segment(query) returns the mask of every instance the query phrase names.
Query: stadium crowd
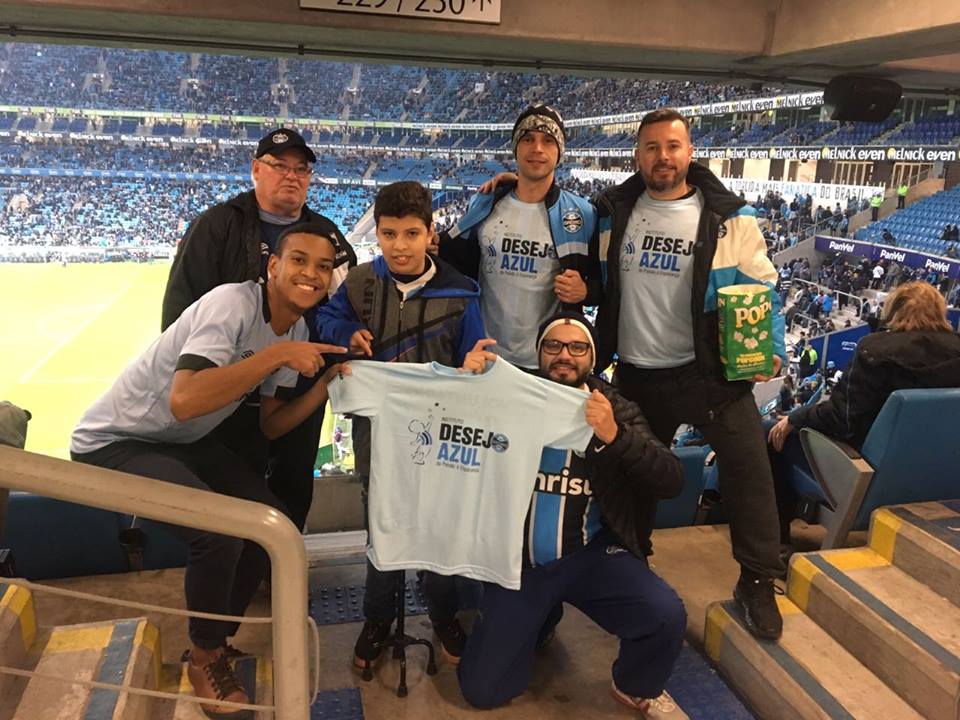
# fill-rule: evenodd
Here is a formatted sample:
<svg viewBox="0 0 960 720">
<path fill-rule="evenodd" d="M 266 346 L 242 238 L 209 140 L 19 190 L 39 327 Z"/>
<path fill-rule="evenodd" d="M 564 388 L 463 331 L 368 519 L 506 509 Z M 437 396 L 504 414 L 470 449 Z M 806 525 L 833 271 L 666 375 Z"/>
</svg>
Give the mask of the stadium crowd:
<svg viewBox="0 0 960 720">
<path fill-rule="evenodd" d="M 6 43 L 0 47 L 0 89 L 7 104 L 87 108 L 195 112 L 203 114 L 254 116 L 290 114 L 298 117 L 403 120 L 412 112 L 418 120 L 450 122 L 467 117 L 470 121 L 507 122 L 523 103 L 541 101 L 565 108 L 568 116 L 593 116 L 673 105 L 696 104 L 780 93 L 783 89 L 769 86 L 743 86 L 681 81 L 583 79 L 572 76 L 353 64 L 295 59 L 272 59 L 124 49 Z"/>
</svg>

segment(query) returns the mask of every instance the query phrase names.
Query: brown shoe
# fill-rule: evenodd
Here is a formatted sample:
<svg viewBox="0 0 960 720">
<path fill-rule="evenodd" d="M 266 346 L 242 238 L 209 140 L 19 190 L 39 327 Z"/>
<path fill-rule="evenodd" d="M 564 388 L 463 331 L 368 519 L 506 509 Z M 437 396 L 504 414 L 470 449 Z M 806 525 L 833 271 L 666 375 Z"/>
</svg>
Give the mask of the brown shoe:
<svg viewBox="0 0 960 720">
<path fill-rule="evenodd" d="M 229 658 L 226 654 L 221 654 L 213 661 L 205 665 L 196 665 L 190 657 L 187 667 L 188 678 L 196 695 L 201 698 L 222 700 L 239 703 L 249 703 L 249 698 L 240 681 L 235 674 Z M 206 703 L 200 705 L 200 709 L 210 718 L 217 720 L 253 720 L 253 712 L 249 710 L 236 710 Z"/>
</svg>

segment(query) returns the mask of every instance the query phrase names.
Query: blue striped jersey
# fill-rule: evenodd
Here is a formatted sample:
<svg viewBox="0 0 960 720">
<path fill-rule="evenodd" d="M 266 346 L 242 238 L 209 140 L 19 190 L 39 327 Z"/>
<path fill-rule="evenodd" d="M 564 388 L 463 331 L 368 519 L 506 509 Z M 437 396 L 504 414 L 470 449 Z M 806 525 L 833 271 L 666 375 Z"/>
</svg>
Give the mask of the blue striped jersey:
<svg viewBox="0 0 960 720">
<path fill-rule="evenodd" d="M 600 511 L 590 487 L 588 464 L 582 456 L 571 450 L 544 448 L 541 455 L 540 465 L 525 524 L 523 553 L 524 565 L 528 567 L 547 564 L 583 547 L 603 528 Z"/>
</svg>

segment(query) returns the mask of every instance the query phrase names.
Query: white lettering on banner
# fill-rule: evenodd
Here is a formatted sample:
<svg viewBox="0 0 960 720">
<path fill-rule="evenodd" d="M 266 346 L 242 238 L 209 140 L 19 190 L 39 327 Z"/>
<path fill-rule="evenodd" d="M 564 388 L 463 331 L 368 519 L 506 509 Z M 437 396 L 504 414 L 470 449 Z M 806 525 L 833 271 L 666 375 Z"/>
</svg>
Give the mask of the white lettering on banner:
<svg viewBox="0 0 960 720">
<path fill-rule="evenodd" d="M 856 341 L 843 340 L 841 343 L 841 350 L 848 352 L 854 352 L 858 346 Z"/>
<path fill-rule="evenodd" d="M 958 160 L 958 151 L 954 149 L 926 148 L 921 146 L 914 148 L 907 148 L 903 147 L 895 148 L 888 148 L 886 152 L 886 159 L 890 160 L 905 161 L 934 162 L 949 162 Z"/>
<path fill-rule="evenodd" d="M 938 272 L 947 273 L 950 271 L 950 263 L 945 261 L 939 261 L 927 258 L 925 261 L 925 269 L 934 270 Z"/>
<path fill-rule="evenodd" d="M 829 245 L 829 249 L 834 251 L 852 253 L 855 249 L 854 243 L 838 242 L 830 240 Z"/>
<path fill-rule="evenodd" d="M 729 101 L 691 105 L 677 108 L 680 113 L 687 117 L 727 114 L 734 112 L 755 112 L 778 108 L 797 108 L 818 106 L 823 104 L 823 91 L 762 98 L 751 98 L 738 101 Z M 566 122 L 566 127 L 581 127 L 611 124 L 639 122 L 643 116 L 652 110 L 647 111 L 572 119 Z"/>
<path fill-rule="evenodd" d="M 500 0 L 300 0 L 300 8 L 307 9 L 406 17 L 459 22 L 500 24 Z"/>
<path fill-rule="evenodd" d="M 879 250 L 880 259 L 884 259 L 893 260 L 897 262 L 903 262 L 906 257 L 906 252 L 888 250 L 881 247 Z"/>
</svg>

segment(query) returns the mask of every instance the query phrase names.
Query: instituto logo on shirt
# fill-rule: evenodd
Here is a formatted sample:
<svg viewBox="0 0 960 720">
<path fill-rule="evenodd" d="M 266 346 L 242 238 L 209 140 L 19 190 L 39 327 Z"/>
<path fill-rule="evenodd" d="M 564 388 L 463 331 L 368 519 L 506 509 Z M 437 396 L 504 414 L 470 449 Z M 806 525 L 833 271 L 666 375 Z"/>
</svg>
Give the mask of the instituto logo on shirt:
<svg viewBox="0 0 960 720">
<path fill-rule="evenodd" d="M 469 472 L 479 472 L 484 455 L 489 450 L 499 453 L 505 453 L 509 447 L 509 440 L 505 434 L 468 424 L 461 418 L 443 417 L 440 422 L 435 440 L 433 433 L 434 418 L 429 414 L 426 420 L 415 418 L 408 423 L 408 430 L 411 434 L 411 459 L 415 465 L 426 465 L 435 446 L 437 455 L 433 463 L 444 467 Z"/>
</svg>

